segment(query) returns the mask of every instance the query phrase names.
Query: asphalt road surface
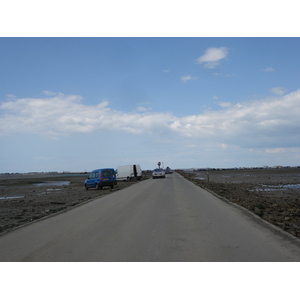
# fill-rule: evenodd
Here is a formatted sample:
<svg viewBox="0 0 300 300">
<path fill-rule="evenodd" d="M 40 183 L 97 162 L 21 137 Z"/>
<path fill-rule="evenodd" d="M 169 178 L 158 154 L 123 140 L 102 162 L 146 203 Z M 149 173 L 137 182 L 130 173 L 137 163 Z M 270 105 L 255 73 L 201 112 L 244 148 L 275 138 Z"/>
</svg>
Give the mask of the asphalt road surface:
<svg viewBox="0 0 300 300">
<path fill-rule="evenodd" d="M 179 262 L 184 261 L 188 262 L 203 261 L 213 262 L 234 261 L 242 262 L 291 261 L 300 261 L 300 245 L 299 241 L 236 206 L 223 201 L 183 178 L 176 172 L 163 179 L 149 179 L 133 185 L 123 190 L 117 191 L 65 212 L 37 222 L 0 236 L 0 261 L 44 261 L 131 262 Z"/>
</svg>

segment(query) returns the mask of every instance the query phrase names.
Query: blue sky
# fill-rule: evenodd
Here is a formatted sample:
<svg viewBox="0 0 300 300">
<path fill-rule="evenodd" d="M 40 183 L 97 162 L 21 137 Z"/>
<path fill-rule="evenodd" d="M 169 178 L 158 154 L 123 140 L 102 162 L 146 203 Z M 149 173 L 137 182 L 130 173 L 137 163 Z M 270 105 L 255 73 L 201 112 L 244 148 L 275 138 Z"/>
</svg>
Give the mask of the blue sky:
<svg viewBox="0 0 300 300">
<path fill-rule="evenodd" d="M 123 164 L 139 163 L 143 169 L 154 169 L 159 160 L 172 168 L 207 167 L 247 167 L 285 165 L 300 165 L 300 59 L 300 38 L 139 38 L 2 38 L 0 40 L 0 123 L 1 163 L 0 172 L 61 171 L 83 171 L 103 167 L 116 167 Z"/>
</svg>

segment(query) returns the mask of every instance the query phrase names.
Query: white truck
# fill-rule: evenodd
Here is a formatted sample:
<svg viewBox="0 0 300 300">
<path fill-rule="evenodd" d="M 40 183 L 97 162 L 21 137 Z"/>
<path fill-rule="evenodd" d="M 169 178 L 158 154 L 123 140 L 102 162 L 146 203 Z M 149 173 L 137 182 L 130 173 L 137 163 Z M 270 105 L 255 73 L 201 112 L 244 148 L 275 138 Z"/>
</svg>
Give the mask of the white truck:
<svg viewBox="0 0 300 300">
<path fill-rule="evenodd" d="M 116 170 L 116 177 L 118 181 L 131 181 L 135 179 L 140 180 L 142 177 L 142 172 L 141 168 L 139 164 L 133 164 L 135 165 L 131 165 L 119 166 Z"/>
</svg>

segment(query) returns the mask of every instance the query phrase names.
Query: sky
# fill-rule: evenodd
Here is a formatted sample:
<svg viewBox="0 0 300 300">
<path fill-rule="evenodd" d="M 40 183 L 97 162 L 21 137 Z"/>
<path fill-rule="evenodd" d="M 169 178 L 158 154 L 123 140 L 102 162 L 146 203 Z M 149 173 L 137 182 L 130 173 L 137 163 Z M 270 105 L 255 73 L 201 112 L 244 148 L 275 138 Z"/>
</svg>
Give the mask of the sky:
<svg viewBox="0 0 300 300">
<path fill-rule="evenodd" d="M 159 161 L 172 168 L 206 168 L 251 167 L 285 165 L 300 166 L 300 38 L 253 37 L 233 38 L 203 37 L 126 37 L 77 37 L 62 38 L 40 37 L 1 37 L 0 42 L 0 126 L 1 160 L 0 173 L 8 172 L 89 171 L 93 169 L 139 163 L 143 169 L 154 169 Z"/>
<path fill-rule="evenodd" d="M 220 168 L 300 165 L 299 127 L 300 101 L 300 46 L 297 9 L 291 9 L 294 2 L 287 0 L 285 5 L 254 0 L 250 5 L 241 7 L 238 1 L 211 1 L 200 5 L 191 0 L 185 2 L 153 1 L 147 7 L 136 0 L 100 2 L 86 0 L 84 6 L 79 2 L 65 0 L 44 2 L 11 0 L 2 4 L 0 26 L 0 173 L 68 171 L 79 172 L 108 167 L 116 168 L 128 164 L 140 164 L 143 170 L 156 168 L 158 161 L 171 168 Z"/>
<path fill-rule="evenodd" d="M 1 4 L 0 19 L 0 173 L 65 171 L 80 172 L 106 167 L 116 168 L 121 165 L 139 163 L 143 169 L 154 169 L 159 161 L 172 168 L 213 168 L 252 167 L 284 165 L 300 166 L 299 124 L 300 104 L 300 71 L 299 10 L 294 0 L 282 2 L 254 0 L 250 2 L 231 0 L 196 1 L 192 0 L 181 1 L 159 0 L 145 1 L 129 0 L 93 1 L 48 0 L 40 1 L 3 0 Z M 191 283 L 200 273 L 192 268 L 166 274 L 160 265 L 160 273 L 172 280 L 179 278 L 181 290 L 175 289 L 176 296 L 193 291 Z M 235 294 L 225 279 L 229 268 L 220 273 L 221 265 L 200 266 L 204 274 L 220 274 L 221 296 L 227 291 L 232 298 L 240 299 L 240 291 Z M 240 286 L 249 282 L 244 278 L 257 272 L 238 263 L 233 274 L 242 273 Z M 147 274 L 153 280 L 157 274 L 157 265 L 153 271 L 150 264 L 134 273 L 143 273 L 141 287 Z M 274 272 L 260 273 L 273 284 L 278 280 Z M 210 295 L 215 280 L 205 282 L 204 292 Z M 185 286 L 178 273 L 193 274 Z M 19 283 L 23 283 L 22 296 L 30 284 L 22 277 Z M 16 270 L 9 266 L 6 271 L 21 275 L 18 265 Z M 276 296 L 294 291 L 284 287 L 281 294 L 276 289 Z M 82 292 L 93 291 L 90 285 L 83 284 Z M 37 281 L 43 287 L 48 272 Z M 94 280 L 94 269 L 88 269 L 89 279 Z M 130 286 L 122 276 L 122 282 L 125 289 Z M 28 277 L 44 272 L 42 267 Z M 76 299 L 82 290 L 74 289 Z M 107 282 L 109 296 L 113 287 Z M 11 282 L 7 282 L 7 291 L 11 291 Z M 134 291 L 140 299 L 140 289 Z M 169 296 L 172 289 L 167 289 L 165 293 Z M 72 274 L 66 274 L 65 278 L 72 278 Z M 129 273 L 125 265 L 124 275 Z"/>
</svg>

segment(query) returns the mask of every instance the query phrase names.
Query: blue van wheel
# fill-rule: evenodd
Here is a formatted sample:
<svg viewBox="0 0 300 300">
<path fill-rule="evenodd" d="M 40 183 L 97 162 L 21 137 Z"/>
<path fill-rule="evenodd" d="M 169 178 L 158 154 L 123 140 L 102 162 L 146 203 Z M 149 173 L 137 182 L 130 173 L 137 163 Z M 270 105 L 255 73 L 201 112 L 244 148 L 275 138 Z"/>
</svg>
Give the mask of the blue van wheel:
<svg viewBox="0 0 300 300">
<path fill-rule="evenodd" d="M 88 186 L 89 185 L 85 184 L 85 189 L 88 190 Z"/>
</svg>

